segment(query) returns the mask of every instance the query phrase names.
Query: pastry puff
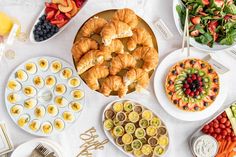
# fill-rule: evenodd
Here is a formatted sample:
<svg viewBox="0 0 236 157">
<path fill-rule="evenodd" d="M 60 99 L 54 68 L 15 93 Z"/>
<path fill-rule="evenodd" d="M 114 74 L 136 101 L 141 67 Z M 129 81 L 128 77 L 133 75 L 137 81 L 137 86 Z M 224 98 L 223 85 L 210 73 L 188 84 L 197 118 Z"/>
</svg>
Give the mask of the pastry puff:
<svg viewBox="0 0 236 157">
<path fill-rule="evenodd" d="M 126 94 L 128 90 L 128 89 L 123 83 L 123 81 L 121 77 L 119 76 L 111 76 L 107 77 L 104 81 L 105 82 L 102 82 L 100 91 L 106 96 L 109 96 L 112 91 L 116 91 L 118 92 L 118 96 L 120 97 L 124 97 Z"/>
<path fill-rule="evenodd" d="M 109 53 L 104 51 L 98 50 L 91 50 L 85 54 L 79 61 L 77 64 L 77 70 L 79 75 L 83 73 L 92 67 L 98 64 L 104 63 L 102 62 L 111 58 L 111 57 Z"/>
<path fill-rule="evenodd" d="M 112 21 L 108 23 L 103 27 L 103 28 L 100 34 L 101 34 L 102 40 L 102 41 L 106 47 L 107 46 L 110 45 L 113 39 L 119 38 L 123 38 L 132 36 L 133 33 L 132 32 L 131 27 L 127 24 L 121 21 Z"/>
</svg>

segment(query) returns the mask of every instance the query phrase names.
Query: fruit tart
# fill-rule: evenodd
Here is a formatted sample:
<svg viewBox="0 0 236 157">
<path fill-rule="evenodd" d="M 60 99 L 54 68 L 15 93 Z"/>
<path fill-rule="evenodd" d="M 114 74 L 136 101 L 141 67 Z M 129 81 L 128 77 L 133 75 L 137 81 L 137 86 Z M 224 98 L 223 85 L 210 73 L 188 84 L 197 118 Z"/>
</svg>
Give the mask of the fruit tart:
<svg viewBox="0 0 236 157">
<path fill-rule="evenodd" d="M 169 72 L 167 75 L 165 83 L 165 90 L 168 97 L 173 104 L 180 109 L 186 111 L 194 112 L 201 111 L 205 109 L 211 105 L 214 101 L 219 93 L 220 84 L 219 77 L 217 73 L 211 65 L 205 61 L 195 58 L 187 59 L 179 62 L 170 68 Z"/>
</svg>

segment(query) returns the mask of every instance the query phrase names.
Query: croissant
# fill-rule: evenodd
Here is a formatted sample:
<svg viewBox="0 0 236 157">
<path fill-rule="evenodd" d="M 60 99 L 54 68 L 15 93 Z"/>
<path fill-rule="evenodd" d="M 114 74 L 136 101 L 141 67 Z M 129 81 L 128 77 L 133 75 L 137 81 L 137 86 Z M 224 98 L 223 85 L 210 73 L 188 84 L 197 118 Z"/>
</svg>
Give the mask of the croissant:
<svg viewBox="0 0 236 157">
<path fill-rule="evenodd" d="M 110 73 L 111 75 L 115 75 L 123 69 L 128 68 L 134 68 L 136 65 L 136 61 L 134 57 L 130 54 L 128 53 L 124 53 L 126 54 L 120 54 L 113 58 L 112 59 L 110 67 Z"/>
<path fill-rule="evenodd" d="M 121 77 L 119 76 L 111 76 L 107 77 L 104 81 L 104 82 L 101 83 L 101 90 L 100 88 L 101 94 L 102 92 L 105 96 L 109 96 L 112 91 L 116 91 L 118 92 L 118 96 L 121 97 L 125 96 L 128 90 L 128 89 L 123 83 L 123 81 Z"/>
<path fill-rule="evenodd" d="M 94 34 L 99 34 L 104 26 L 106 23 L 107 25 L 107 21 L 105 19 L 98 17 L 94 17 L 92 18 L 91 18 L 85 23 L 81 29 L 82 36 L 87 37 L 89 37 Z"/>
<path fill-rule="evenodd" d="M 153 47 L 152 37 L 151 36 L 147 31 L 146 29 L 142 28 L 136 28 L 133 30 L 133 34 L 132 37 L 129 38 L 127 42 L 127 46 L 128 50 L 132 51 L 136 48 L 138 44 L 144 46 Z"/>
<path fill-rule="evenodd" d="M 131 28 L 135 28 L 138 24 L 138 18 L 134 12 L 134 11 L 128 8 L 123 8 L 125 9 L 120 9 L 114 13 L 113 18 L 113 20 L 118 20 L 128 24 Z"/>
<path fill-rule="evenodd" d="M 122 54 L 124 53 L 124 46 L 122 42 L 118 39 L 113 39 L 115 40 L 112 40 L 111 44 L 109 46 L 105 46 L 104 44 L 100 46 L 100 49 L 104 51 L 106 51 L 111 53 L 115 52 L 113 53 Z"/>
<path fill-rule="evenodd" d="M 83 55 L 90 50 L 94 50 L 98 49 L 98 44 L 94 39 L 88 38 L 80 38 L 79 40 L 74 43 L 71 52 L 72 50 L 72 54 L 77 62 L 78 61 L 79 61 L 82 56 Z"/>
<path fill-rule="evenodd" d="M 95 65 L 103 63 L 104 60 L 107 60 L 111 58 L 110 54 L 107 53 L 107 52 L 99 50 L 92 50 L 88 51 L 84 56 L 83 55 L 77 64 L 77 70 L 79 75 L 83 73 Z"/>
<path fill-rule="evenodd" d="M 139 59 L 143 60 L 144 64 L 143 62 L 142 69 L 148 72 L 152 70 L 157 66 L 158 62 L 158 53 L 155 48 L 149 47 L 140 47 L 136 49 L 132 54 L 135 58 L 135 59 Z"/>
<path fill-rule="evenodd" d="M 140 92 L 142 89 L 147 87 L 149 83 L 149 77 L 148 72 L 147 72 L 140 68 L 134 68 L 130 70 L 124 75 L 123 80 L 125 85 L 127 86 L 133 83 L 135 83 L 135 87 L 136 91 Z"/>
<path fill-rule="evenodd" d="M 112 21 L 108 23 L 103 27 L 103 28 L 100 34 L 101 34 L 102 40 L 102 41 L 106 47 L 107 46 L 110 45 L 113 39 L 119 38 L 123 38 L 132 36 L 133 33 L 132 32 L 131 27 L 127 24 L 123 22 L 119 21 Z"/>
<path fill-rule="evenodd" d="M 109 74 L 109 70 L 107 66 L 105 65 L 95 65 L 95 66 L 88 70 L 84 78 L 85 81 L 88 86 L 93 90 L 98 90 L 99 88 L 99 84 L 98 79 L 104 78 L 108 76 Z"/>
</svg>

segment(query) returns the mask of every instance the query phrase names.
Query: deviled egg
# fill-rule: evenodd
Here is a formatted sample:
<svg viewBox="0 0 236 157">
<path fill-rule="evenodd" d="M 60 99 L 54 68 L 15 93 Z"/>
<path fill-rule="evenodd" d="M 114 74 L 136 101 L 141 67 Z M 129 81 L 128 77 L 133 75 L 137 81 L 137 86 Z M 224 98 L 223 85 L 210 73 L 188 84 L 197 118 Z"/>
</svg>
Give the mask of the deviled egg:
<svg viewBox="0 0 236 157">
<path fill-rule="evenodd" d="M 18 81 L 14 80 L 10 80 L 7 84 L 8 89 L 12 91 L 19 91 L 21 89 L 21 85 Z"/>
<path fill-rule="evenodd" d="M 80 85 L 80 81 L 79 78 L 75 77 L 73 77 L 69 79 L 68 83 L 70 87 L 74 88 L 79 86 Z"/>
<path fill-rule="evenodd" d="M 37 71 L 37 67 L 35 63 L 29 62 L 31 63 L 26 63 L 25 66 L 25 70 L 30 74 L 35 74 Z"/>
<path fill-rule="evenodd" d="M 39 130 L 40 126 L 40 121 L 36 119 L 32 120 L 29 124 L 29 128 L 33 131 L 35 132 Z"/>
<path fill-rule="evenodd" d="M 61 96 L 56 96 L 54 100 L 54 103 L 60 107 L 66 107 L 64 106 L 68 105 L 68 100 Z"/>
<path fill-rule="evenodd" d="M 19 119 L 17 121 L 18 126 L 23 127 L 30 121 L 30 116 L 27 114 L 23 114 L 25 115 L 21 115 Z"/>
<path fill-rule="evenodd" d="M 44 122 L 41 126 L 41 131 L 45 134 L 50 134 L 52 132 L 53 128 L 52 124 L 49 122 Z"/>
<path fill-rule="evenodd" d="M 56 130 L 61 131 L 65 128 L 65 124 L 64 121 L 58 118 L 59 119 L 55 119 L 53 123 L 54 126 Z"/>
<path fill-rule="evenodd" d="M 56 78 L 55 77 L 50 75 L 51 76 L 47 76 L 45 79 L 45 82 L 46 86 L 50 88 L 54 86 L 56 83 Z"/>
<path fill-rule="evenodd" d="M 66 111 L 64 112 L 63 112 L 62 116 L 65 121 L 70 122 L 72 122 L 76 119 L 75 118 L 72 112 Z"/>
<path fill-rule="evenodd" d="M 54 73 L 56 73 L 60 71 L 62 67 L 62 65 L 60 61 L 59 61 L 56 60 L 52 62 L 50 68 L 50 70 Z"/>
<path fill-rule="evenodd" d="M 37 106 L 34 111 L 34 113 L 35 117 L 40 118 L 44 117 L 45 113 L 46 112 L 44 107 L 42 106 Z"/>
<path fill-rule="evenodd" d="M 48 69 L 49 65 L 48 60 L 46 58 L 42 58 L 38 60 L 38 63 L 39 67 L 42 71 L 46 71 Z"/>
<path fill-rule="evenodd" d="M 35 96 L 37 92 L 35 88 L 32 86 L 26 86 L 24 87 L 23 88 L 23 92 L 26 96 L 31 97 Z"/>
<path fill-rule="evenodd" d="M 44 85 L 44 81 L 42 77 L 40 76 L 35 76 L 33 79 L 33 84 L 38 88 L 42 88 Z"/>
<path fill-rule="evenodd" d="M 24 101 L 24 107 L 28 109 L 31 109 L 37 105 L 37 100 L 33 98 L 31 98 Z"/>
<path fill-rule="evenodd" d="M 82 107 L 82 105 L 78 102 L 71 102 L 69 105 L 69 107 L 72 111 L 77 112 L 81 111 Z"/>
<path fill-rule="evenodd" d="M 57 115 L 59 111 L 58 110 L 57 106 L 55 105 L 50 104 L 50 105 L 47 106 L 47 112 L 50 116 L 54 116 L 53 117 Z"/>
<path fill-rule="evenodd" d="M 60 73 L 60 77 L 63 79 L 69 79 L 71 77 L 73 72 L 72 71 L 70 68 L 64 68 Z"/>
<path fill-rule="evenodd" d="M 14 104 L 20 100 L 21 98 L 18 94 L 14 93 L 10 93 L 7 97 L 7 100 L 12 104 Z"/>
<path fill-rule="evenodd" d="M 78 100 L 84 97 L 84 92 L 81 90 L 75 90 L 71 92 L 72 97 L 77 100 Z"/>
<path fill-rule="evenodd" d="M 19 69 L 21 70 L 17 70 L 15 74 L 15 78 L 19 81 L 23 82 L 27 80 L 28 78 L 28 77 L 27 73 L 23 70 Z"/>
<path fill-rule="evenodd" d="M 55 94 L 59 95 L 63 95 L 66 91 L 66 86 L 63 84 L 58 84 L 56 85 L 54 90 Z"/>
<path fill-rule="evenodd" d="M 17 105 L 12 106 L 10 110 L 11 115 L 16 116 L 22 113 L 23 109 L 23 106 L 17 104 Z"/>
</svg>

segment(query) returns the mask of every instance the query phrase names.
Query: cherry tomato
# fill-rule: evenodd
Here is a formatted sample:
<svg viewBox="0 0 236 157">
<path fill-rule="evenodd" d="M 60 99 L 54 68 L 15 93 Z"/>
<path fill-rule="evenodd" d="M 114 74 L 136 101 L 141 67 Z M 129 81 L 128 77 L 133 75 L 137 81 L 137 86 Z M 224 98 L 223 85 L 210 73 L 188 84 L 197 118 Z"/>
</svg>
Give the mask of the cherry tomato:
<svg viewBox="0 0 236 157">
<path fill-rule="evenodd" d="M 202 131 L 202 132 L 206 134 L 210 131 L 208 130 L 203 128 Z"/>
<path fill-rule="evenodd" d="M 220 120 L 220 121 L 222 124 L 226 123 L 227 119 L 227 117 L 226 119 L 225 117 Z"/>
<path fill-rule="evenodd" d="M 230 136 L 226 136 L 226 140 L 229 141 L 231 141 L 231 137 Z"/>
<path fill-rule="evenodd" d="M 214 118 L 213 123 L 217 123 L 218 125 L 219 122 L 216 118 L 215 120 Z"/>
<path fill-rule="evenodd" d="M 217 120 L 219 120 L 223 118 L 222 115 L 219 115 L 217 118 Z"/>
<path fill-rule="evenodd" d="M 236 142 L 234 141 L 236 141 L 236 137 L 234 137 L 236 136 L 232 137 L 232 141 Z"/>
<path fill-rule="evenodd" d="M 210 133 L 210 134 L 214 132 L 214 131 L 213 127 L 210 127 L 208 132 Z"/>
<path fill-rule="evenodd" d="M 222 136 L 227 136 L 228 132 L 225 130 L 224 130 L 221 132 Z"/>
<path fill-rule="evenodd" d="M 231 132 L 232 132 L 230 128 L 226 128 L 225 130 L 229 133 L 227 134 L 231 134 Z"/>
<path fill-rule="evenodd" d="M 219 128 L 219 124 L 218 123 L 214 123 L 213 127 L 215 128 Z"/>
<path fill-rule="evenodd" d="M 217 135 L 217 138 L 216 136 L 217 141 L 220 141 L 222 139 L 222 135 Z"/>
<path fill-rule="evenodd" d="M 223 124 L 220 124 L 219 127 L 223 129 L 227 127 Z"/>
<path fill-rule="evenodd" d="M 210 125 L 212 127 L 214 123 L 213 122 L 213 121 L 209 123 L 209 127 Z"/>
<path fill-rule="evenodd" d="M 217 134 L 215 133 L 214 133 L 211 135 L 215 138 L 217 138 Z"/>
<path fill-rule="evenodd" d="M 203 129 L 207 130 L 211 127 L 209 125 L 205 125 L 203 128 Z"/>
<path fill-rule="evenodd" d="M 231 124 L 229 120 L 227 120 L 225 124 L 226 127 L 229 127 Z"/>
<path fill-rule="evenodd" d="M 223 112 L 222 115 L 223 117 L 227 117 L 226 112 Z"/>
<path fill-rule="evenodd" d="M 234 132 L 230 130 L 231 132 L 230 134 L 232 138 L 233 137 L 235 136 Z"/>
<path fill-rule="evenodd" d="M 219 134 L 221 133 L 221 129 L 220 128 L 216 128 L 215 131 L 218 135 Z"/>
</svg>

